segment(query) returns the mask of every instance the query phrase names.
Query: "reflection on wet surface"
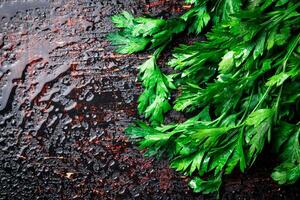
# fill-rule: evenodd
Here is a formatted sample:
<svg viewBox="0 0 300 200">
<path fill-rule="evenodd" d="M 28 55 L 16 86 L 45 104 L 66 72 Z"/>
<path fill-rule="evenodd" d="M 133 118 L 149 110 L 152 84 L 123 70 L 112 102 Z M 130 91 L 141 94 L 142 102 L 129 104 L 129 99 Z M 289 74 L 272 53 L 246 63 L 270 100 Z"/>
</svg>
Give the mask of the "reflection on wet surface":
<svg viewBox="0 0 300 200">
<path fill-rule="evenodd" d="M 26 1 L 6 2 L 2 4 L 0 9 L 6 11 L 2 13 L 2 24 L 6 24 L 2 28 L 1 41 L 0 96 L 0 124 L 5 125 L 2 129 L 16 129 L 20 132 L 25 130 L 37 132 L 43 124 L 49 125 L 49 113 L 55 113 L 58 117 L 59 111 L 64 116 L 80 106 L 77 101 L 84 103 L 94 100 L 95 94 L 103 98 L 109 98 L 109 102 L 117 102 L 113 99 L 118 99 L 119 103 L 123 103 L 121 98 L 128 96 L 125 92 L 124 84 L 132 88 L 134 84 L 134 77 L 129 75 L 133 71 L 117 68 L 116 61 L 110 61 L 109 57 L 103 60 L 105 53 L 103 48 L 107 45 L 104 39 L 106 31 L 101 34 L 95 31 L 95 28 L 102 30 L 101 26 L 104 20 L 109 21 L 108 16 L 97 24 L 93 21 L 101 11 L 97 6 L 83 3 L 80 7 L 73 3 L 69 3 L 59 7 L 54 3 Z M 111 29 L 110 25 L 106 24 L 106 29 Z M 120 9 L 123 4 L 119 4 Z M 100 105 L 104 102 L 99 101 Z"/>
</svg>

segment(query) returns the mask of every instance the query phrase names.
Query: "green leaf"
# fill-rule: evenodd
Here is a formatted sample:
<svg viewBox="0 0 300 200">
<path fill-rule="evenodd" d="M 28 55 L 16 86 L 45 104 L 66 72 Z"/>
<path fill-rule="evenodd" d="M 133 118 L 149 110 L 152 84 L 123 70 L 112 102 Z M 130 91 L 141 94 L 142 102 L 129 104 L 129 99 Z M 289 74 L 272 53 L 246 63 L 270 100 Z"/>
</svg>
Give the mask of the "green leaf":
<svg viewBox="0 0 300 200">
<path fill-rule="evenodd" d="M 282 151 L 280 155 L 280 159 L 286 161 L 288 161 L 296 163 L 300 163 L 300 143 L 299 145 L 300 128 L 298 128 L 294 134 L 290 135 L 290 136 L 287 141 L 285 145 L 283 146 Z"/>
<path fill-rule="evenodd" d="M 273 76 L 269 78 L 268 83 L 267 81 L 266 86 L 272 86 L 276 85 L 277 87 L 283 84 L 285 80 L 286 80 L 290 77 L 288 73 L 282 72 L 281 73 L 274 75 Z"/>
<path fill-rule="evenodd" d="M 127 11 L 123 11 L 122 13 L 118 15 L 114 15 L 112 18 L 112 22 L 114 23 L 117 28 L 127 28 L 133 26 L 134 17 L 129 13 Z"/>
<path fill-rule="evenodd" d="M 172 40 L 174 36 L 184 31 L 186 27 L 186 25 L 183 20 L 179 18 L 180 19 L 170 19 L 167 21 L 166 22 L 165 26 L 158 32 L 154 34 L 151 40 L 152 43 L 151 48 L 155 48 L 159 46 L 167 44 Z"/>
<path fill-rule="evenodd" d="M 204 180 L 198 177 L 194 177 L 189 183 L 189 185 L 193 190 L 193 191 L 197 193 L 202 192 L 200 193 L 206 194 L 218 191 L 221 185 L 221 175 L 211 178 L 207 179 L 209 180 Z"/>
<path fill-rule="evenodd" d="M 195 134 L 191 135 L 192 138 L 196 140 L 198 139 L 202 139 L 208 137 L 217 137 L 224 134 L 229 131 L 229 130 L 233 128 L 234 127 L 221 127 L 219 128 L 210 128 L 202 129 L 202 128 L 198 130 L 197 131 Z"/>
<path fill-rule="evenodd" d="M 246 142 L 250 147 L 249 146 L 248 157 L 248 162 L 251 166 L 256 159 L 259 153 L 261 153 L 268 135 L 270 134 L 270 130 L 272 126 L 272 124 L 273 118 L 275 113 L 273 109 L 261 109 L 254 112 L 249 115 L 245 122 L 245 124 L 249 126 L 253 126 L 253 128 L 248 129 L 248 132 L 246 136 Z"/>
<path fill-rule="evenodd" d="M 217 11 L 217 15 L 220 15 L 222 20 L 227 21 L 233 20 L 232 19 L 233 16 L 234 18 L 234 14 L 239 12 L 242 4 L 240 0 L 225 0 L 220 4 L 219 3 Z"/>
<path fill-rule="evenodd" d="M 214 174 L 216 175 L 220 173 L 223 169 L 229 160 L 229 159 L 232 154 L 234 149 L 232 148 L 228 148 L 230 149 L 226 149 L 226 151 L 224 151 L 216 153 L 215 157 L 210 166 L 209 171 L 214 170 Z"/>
<path fill-rule="evenodd" d="M 286 163 L 282 163 L 282 164 L 275 168 L 275 169 L 271 176 L 272 176 L 272 178 L 280 184 L 292 184 L 299 180 L 300 174 L 300 164 Z"/>
<path fill-rule="evenodd" d="M 136 52 L 143 51 L 149 43 L 150 41 L 149 39 L 140 37 L 132 37 L 124 36 L 123 33 L 113 33 L 108 35 L 108 39 L 113 43 L 111 44 L 117 47 L 116 52 L 120 53 L 121 54 L 131 54 Z"/>
<path fill-rule="evenodd" d="M 278 126 L 279 126 L 275 131 L 275 137 L 273 139 L 273 147 L 275 151 L 276 152 L 278 153 L 283 144 L 287 141 L 294 132 L 293 132 L 295 129 L 295 125 L 291 124 L 290 124 L 286 122 L 281 121 Z"/>
<path fill-rule="evenodd" d="M 156 64 L 156 58 L 157 57 L 153 56 L 139 66 L 139 73 L 141 78 L 143 82 L 142 83 L 145 88 L 144 92 L 140 96 L 138 100 L 138 110 L 140 114 L 144 113 L 146 118 L 150 118 L 150 121 L 154 124 L 158 123 L 162 123 L 164 118 L 162 115 L 171 109 L 171 105 L 169 104 L 168 99 L 170 95 L 170 89 L 174 89 L 175 87 L 173 83 L 173 79 L 171 75 L 167 76 L 162 73 Z"/>
<path fill-rule="evenodd" d="M 269 50 L 273 48 L 276 40 L 276 36 L 277 28 L 276 26 L 275 29 L 274 27 L 268 35 L 267 41 L 266 42 L 267 50 Z"/>
<path fill-rule="evenodd" d="M 143 37 L 147 36 L 151 36 L 160 31 L 165 24 L 166 23 L 165 20 L 159 19 L 154 19 L 141 17 L 134 20 L 137 24 L 133 30 L 132 31 L 132 35 L 135 36 L 143 36 Z"/>
<path fill-rule="evenodd" d="M 151 127 L 150 127 L 146 124 L 143 122 L 139 121 L 134 125 L 130 125 L 127 129 L 126 127 L 125 133 L 128 135 L 130 135 L 130 137 L 135 139 L 138 138 L 142 138 L 150 134 L 159 134 L 163 133 L 159 131 Z"/>
<path fill-rule="evenodd" d="M 220 72 L 225 74 L 226 73 L 230 72 L 231 70 L 234 65 L 234 51 L 230 51 L 226 53 L 222 59 L 222 60 L 219 64 L 219 70 Z"/>
<path fill-rule="evenodd" d="M 279 46 L 281 46 L 287 43 L 288 39 L 291 35 L 291 30 L 289 26 L 286 26 L 281 28 L 279 33 L 276 34 L 275 44 Z"/>
<path fill-rule="evenodd" d="M 249 115 L 245 122 L 246 125 L 251 126 L 257 126 L 263 122 L 263 121 L 268 120 L 272 120 L 272 118 L 274 115 L 274 110 L 272 109 L 260 109 L 254 112 Z"/>
<path fill-rule="evenodd" d="M 145 138 L 147 140 L 156 141 L 163 140 L 167 140 L 173 135 L 171 134 L 167 134 L 161 133 L 163 134 L 156 134 L 146 135 Z"/>
<path fill-rule="evenodd" d="M 206 27 L 210 20 L 211 19 L 209 14 L 206 9 L 206 6 L 198 6 L 200 7 L 195 7 L 190 10 L 184 14 L 181 18 L 191 24 L 189 28 L 189 33 L 194 33 L 198 34 L 202 32 L 203 28 Z"/>
<path fill-rule="evenodd" d="M 164 113 L 170 110 L 171 108 L 170 104 L 166 101 L 164 100 L 166 99 L 159 96 L 156 96 L 154 101 L 151 103 L 150 104 L 145 111 L 145 117 L 148 118 L 149 116 L 151 121 L 155 121 L 162 122 L 163 120 L 163 113 Z"/>
<path fill-rule="evenodd" d="M 247 166 L 246 161 L 246 160 L 244 152 L 244 147 L 243 149 L 244 143 L 244 133 L 242 129 L 241 132 L 239 135 L 237 147 L 237 153 L 240 160 L 240 169 L 243 173 L 244 172 Z"/>
<path fill-rule="evenodd" d="M 278 0 L 276 4 L 277 7 L 278 5 L 278 7 L 288 3 L 290 1 L 288 0 Z"/>
<path fill-rule="evenodd" d="M 192 174 L 196 169 L 199 170 L 200 170 L 200 169 L 202 162 L 202 161 L 204 157 L 204 152 L 200 151 L 197 153 L 196 153 L 193 159 L 191 166 L 190 173 L 188 174 L 192 175 Z"/>
<path fill-rule="evenodd" d="M 256 43 L 256 47 L 255 47 L 253 55 L 254 59 L 254 60 L 258 58 L 258 56 L 262 56 L 264 52 L 265 44 L 266 37 L 266 33 L 265 33 L 261 35 Z"/>
</svg>

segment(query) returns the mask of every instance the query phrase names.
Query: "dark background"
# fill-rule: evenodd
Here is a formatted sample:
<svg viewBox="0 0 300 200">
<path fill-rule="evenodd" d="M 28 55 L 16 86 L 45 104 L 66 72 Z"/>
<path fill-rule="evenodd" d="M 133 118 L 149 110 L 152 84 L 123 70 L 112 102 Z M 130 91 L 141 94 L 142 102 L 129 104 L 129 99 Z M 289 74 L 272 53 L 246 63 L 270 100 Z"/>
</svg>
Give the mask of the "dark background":
<svg viewBox="0 0 300 200">
<path fill-rule="evenodd" d="M 105 38 L 107 33 L 113 30 L 109 17 L 123 10 L 131 11 L 138 15 L 143 13 L 167 17 L 182 12 L 183 8 L 179 1 L 112 0 L 48 1 L 20 1 L 0 1 L 0 199 L 137 199 L 214 199 L 214 196 L 204 196 L 193 193 L 187 186 L 187 178 L 169 169 L 167 162 L 143 157 L 143 153 L 130 143 L 123 133 L 124 128 L 136 118 L 136 99 L 141 90 L 140 86 L 136 81 L 137 72 L 136 67 L 146 59 L 147 54 L 125 56 L 115 55 Z M 299 185 L 280 187 L 270 179 L 270 172 L 276 164 L 276 158 L 266 151 L 246 174 L 237 173 L 225 178 L 221 193 L 221 199 L 300 199 Z M 179 113 L 169 113 L 168 119 L 183 118 Z M 188 42 L 198 38 L 178 38 L 176 42 Z"/>
</svg>

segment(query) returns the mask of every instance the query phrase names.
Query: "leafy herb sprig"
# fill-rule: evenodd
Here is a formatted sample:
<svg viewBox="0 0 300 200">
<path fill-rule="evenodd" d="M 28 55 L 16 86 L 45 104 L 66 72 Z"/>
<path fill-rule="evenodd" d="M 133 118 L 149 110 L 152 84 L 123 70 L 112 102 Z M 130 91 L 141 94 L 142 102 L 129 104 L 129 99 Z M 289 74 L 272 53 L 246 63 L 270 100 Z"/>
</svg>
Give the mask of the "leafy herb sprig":
<svg viewBox="0 0 300 200">
<path fill-rule="evenodd" d="M 300 3 L 296 0 L 262 0 L 258 1 L 246 0 L 186 0 L 195 6 L 178 18 L 170 19 L 158 19 L 143 17 L 134 18 L 131 14 L 124 12 L 120 15 L 114 16 L 113 21 L 121 31 L 110 35 L 109 39 L 117 46 L 117 53 L 133 53 L 145 50 L 154 50 L 153 56 L 139 67 L 141 81 L 145 89 L 139 99 L 138 111 L 150 120 L 150 125 L 140 121 L 126 129 L 126 133 L 133 139 L 138 140 L 140 147 L 147 150 L 147 156 L 159 155 L 167 155 L 173 168 L 192 177 L 189 185 L 197 192 L 208 193 L 218 191 L 221 185 L 223 176 L 238 168 L 243 172 L 252 165 L 264 149 L 266 143 L 270 143 L 281 162 L 273 171 L 272 178 L 280 184 L 293 184 L 300 178 L 300 120 Z M 157 64 L 157 60 L 164 49 L 179 33 L 200 34 L 208 24 L 211 28 L 206 35 L 207 40 L 196 42 L 191 45 L 181 45 L 174 50 L 173 57 L 167 64 L 181 73 L 167 75 L 162 73 Z M 172 108 L 176 111 L 190 113 L 200 113 L 182 123 L 176 123 L 164 124 L 164 114 Z M 169 101 L 171 93 L 176 88 L 180 93 L 172 105 Z"/>
</svg>

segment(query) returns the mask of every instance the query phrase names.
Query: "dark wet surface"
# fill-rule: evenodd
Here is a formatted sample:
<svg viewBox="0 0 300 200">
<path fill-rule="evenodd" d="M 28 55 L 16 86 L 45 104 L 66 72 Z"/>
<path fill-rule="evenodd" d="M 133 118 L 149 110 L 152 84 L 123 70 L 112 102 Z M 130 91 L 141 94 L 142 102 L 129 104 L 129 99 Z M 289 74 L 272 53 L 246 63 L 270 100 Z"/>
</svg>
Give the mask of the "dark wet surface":
<svg viewBox="0 0 300 200">
<path fill-rule="evenodd" d="M 146 13 L 165 16 L 180 11 L 181 7 L 174 1 L 150 1 L 138 0 L 62 1 L 58 0 L 44 1 L 20 1 L 0 1 L 0 148 L 0 199 L 173 199 L 206 199 L 210 197 L 194 194 L 186 185 L 186 178 L 168 168 L 167 162 L 144 158 L 141 152 L 122 134 L 125 127 L 136 118 L 136 99 L 141 89 L 136 82 L 136 67 L 148 56 L 144 54 L 128 56 L 115 55 L 105 38 L 107 33 L 113 30 L 109 17 L 123 10 L 133 11 L 137 14 Z M 300 199 L 299 185 L 279 188 L 270 178 L 268 172 L 274 165 L 274 161 L 265 155 L 248 174 L 242 175 L 238 173 L 226 178 L 222 193 L 222 199 Z M 171 113 L 170 117 L 179 118 L 176 114 Z"/>
</svg>

